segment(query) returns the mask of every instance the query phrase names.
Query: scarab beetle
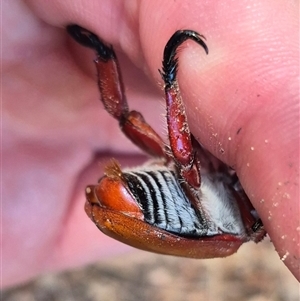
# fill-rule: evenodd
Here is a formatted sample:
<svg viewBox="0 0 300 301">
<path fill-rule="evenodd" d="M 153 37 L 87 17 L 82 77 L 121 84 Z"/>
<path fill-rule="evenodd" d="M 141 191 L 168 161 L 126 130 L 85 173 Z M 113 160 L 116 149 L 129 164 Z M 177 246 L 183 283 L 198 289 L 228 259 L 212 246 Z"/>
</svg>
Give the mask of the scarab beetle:
<svg viewBox="0 0 300 301">
<path fill-rule="evenodd" d="M 66 30 L 78 42 L 84 46 L 92 48 L 96 53 L 95 63 L 98 75 L 98 83 L 102 101 L 107 112 L 118 120 L 121 131 L 135 144 L 154 158 L 139 168 L 122 169 L 117 161 L 113 160 L 106 166 L 105 174 L 96 185 L 91 185 L 86 188 L 86 197 L 85 212 L 102 232 L 115 239 L 137 248 L 158 253 L 195 258 L 204 258 L 225 257 L 235 252 L 246 241 L 258 242 L 264 237 L 265 233 L 262 223 L 241 186 L 236 174 L 233 170 L 213 156 L 199 144 L 189 130 L 187 119 L 177 80 L 178 61 L 177 50 L 182 43 L 189 39 L 200 45 L 208 55 L 208 50 L 203 36 L 192 30 L 180 30 L 175 32 L 167 43 L 164 50 L 161 74 L 164 84 L 169 145 L 156 133 L 139 112 L 129 110 L 124 91 L 118 60 L 112 46 L 105 43 L 91 32 L 77 25 L 69 25 Z"/>
</svg>

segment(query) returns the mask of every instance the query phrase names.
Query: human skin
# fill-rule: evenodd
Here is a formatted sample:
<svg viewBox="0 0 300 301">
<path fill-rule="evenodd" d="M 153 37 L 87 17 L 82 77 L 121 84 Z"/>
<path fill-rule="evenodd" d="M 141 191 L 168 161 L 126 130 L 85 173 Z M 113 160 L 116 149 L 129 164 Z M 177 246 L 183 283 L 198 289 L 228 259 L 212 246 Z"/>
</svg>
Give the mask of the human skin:
<svg viewBox="0 0 300 301">
<path fill-rule="evenodd" d="M 199 45 L 189 42 L 180 49 L 180 68 L 178 76 L 191 130 L 196 138 L 214 155 L 236 169 L 242 185 L 260 216 L 279 256 L 299 281 L 299 122 L 298 1 L 245 0 L 237 1 L 202 1 L 197 4 L 193 1 L 84 1 L 75 0 L 57 1 L 3 1 L 2 92 L 2 162 L 3 166 L 2 185 L 2 287 L 11 286 L 27 280 L 43 272 L 73 267 L 125 251 L 127 247 L 101 234 L 83 211 L 85 185 L 95 183 L 103 173 L 103 161 L 112 156 L 121 160 L 122 165 L 138 163 L 135 158 L 141 154 L 119 131 L 117 123 L 102 109 L 96 83 L 92 52 L 71 41 L 64 29 L 66 25 L 75 23 L 90 30 L 115 47 L 123 67 L 127 96 L 131 108 L 139 108 L 144 112 L 149 123 L 163 133 L 163 124 L 161 120 L 162 82 L 157 69 L 161 67 L 162 52 L 166 42 L 176 30 L 186 28 L 195 30 L 206 36 L 209 53 L 207 57 Z"/>
</svg>

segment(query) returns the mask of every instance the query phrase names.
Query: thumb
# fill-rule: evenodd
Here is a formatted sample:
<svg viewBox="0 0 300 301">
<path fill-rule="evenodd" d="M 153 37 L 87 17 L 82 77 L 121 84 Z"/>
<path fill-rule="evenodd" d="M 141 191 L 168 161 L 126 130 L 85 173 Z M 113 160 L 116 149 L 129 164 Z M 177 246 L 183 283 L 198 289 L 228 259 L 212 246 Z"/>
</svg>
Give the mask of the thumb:
<svg viewBox="0 0 300 301">
<path fill-rule="evenodd" d="M 294 274 L 299 279 L 299 153 L 299 102 L 298 98 L 299 84 L 297 77 L 299 64 L 298 59 L 297 28 L 297 15 L 291 5 L 282 10 L 280 1 L 269 3 L 257 1 L 257 6 L 250 9 L 244 0 L 230 6 L 219 6 L 214 3 L 200 4 L 192 10 L 186 9 L 179 3 L 177 9 L 167 6 L 152 7 L 156 4 L 151 2 L 151 10 L 158 10 L 169 22 L 154 26 L 160 30 L 160 34 L 150 29 L 150 22 L 141 24 L 144 41 L 145 56 L 149 61 L 155 75 L 158 79 L 157 69 L 164 44 L 175 30 L 185 28 L 193 29 L 206 36 L 209 49 L 208 57 L 193 41 L 183 46 L 179 56 L 179 83 L 193 134 L 211 153 L 234 168 L 237 172 L 242 185 L 258 212 L 281 258 Z M 158 56 L 153 55 L 153 49 L 157 49 Z M 149 16 L 150 3 L 147 10 Z"/>
</svg>

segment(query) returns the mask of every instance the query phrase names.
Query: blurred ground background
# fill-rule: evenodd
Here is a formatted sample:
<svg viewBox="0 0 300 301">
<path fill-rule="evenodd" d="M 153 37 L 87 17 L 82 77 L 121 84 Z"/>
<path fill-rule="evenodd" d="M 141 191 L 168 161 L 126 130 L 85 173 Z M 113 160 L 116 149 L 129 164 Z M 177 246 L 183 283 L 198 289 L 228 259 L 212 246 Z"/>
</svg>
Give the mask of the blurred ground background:
<svg viewBox="0 0 300 301">
<path fill-rule="evenodd" d="M 137 250 L 78 269 L 56 274 L 43 275 L 36 280 L 22 286 L 2 291 L 2 301 L 54 301 L 58 300 L 71 301 L 83 300 L 92 301 L 135 301 L 139 300 L 150 301 L 194 301 L 208 300 L 219 301 L 223 300 L 238 301 L 296 301 L 300 300 L 299 289 L 299 284 L 280 260 L 271 243 L 267 239 L 260 244 L 248 243 L 242 246 L 238 253 L 225 259 L 196 260 L 157 255 Z"/>
</svg>

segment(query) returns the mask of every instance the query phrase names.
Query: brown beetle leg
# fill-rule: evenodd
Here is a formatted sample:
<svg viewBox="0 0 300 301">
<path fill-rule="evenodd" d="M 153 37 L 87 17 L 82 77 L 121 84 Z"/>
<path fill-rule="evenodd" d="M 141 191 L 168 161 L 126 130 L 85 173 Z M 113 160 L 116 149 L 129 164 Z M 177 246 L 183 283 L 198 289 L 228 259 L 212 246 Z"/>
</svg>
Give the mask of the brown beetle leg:
<svg viewBox="0 0 300 301">
<path fill-rule="evenodd" d="M 164 142 L 162 139 L 143 118 L 142 114 L 136 111 L 129 111 L 128 105 L 124 90 L 123 82 L 117 58 L 111 45 L 108 45 L 101 41 L 96 35 L 85 29 L 77 25 L 71 25 L 67 27 L 68 33 L 78 42 L 84 46 L 89 47 L 95 50 L 97 55 L 95 62 L 98 74 L 98 84 L 101 96 L 101 100 L 103 103 L 105 108 L 113 117 L 119 121 L 120 127 L 126 136 L 138 147 L 152 156 L 168 158 L 169 156 L 166 152 L 166 147 Z"/>
<path fill-rule="evenodd" d="M 167 121 L 170 145 L 174 159 L 177 164 L 181 175 L 191 187 L 196 189 L 200 187 L 201 182 L 200 171 L 200 164 L 193 148 L 190 130 L 188 124 L 184 105 L 180 93 L 178 83 L 176 78 L 178 65 L 178 59 L 176 55 L 177 48 L 187 39 L 191 39 L 203 47 L 206 53 L 208 53 L 208 49 L 202 38 L 205 38 L 194 31 L 188 30 L 180 31 L 179 29 L 171 38 L 168 42 L 164 50 L 163 67 L 160 72 L 165 84 L 165 91 L 167 114 Z"/>
</svg>

